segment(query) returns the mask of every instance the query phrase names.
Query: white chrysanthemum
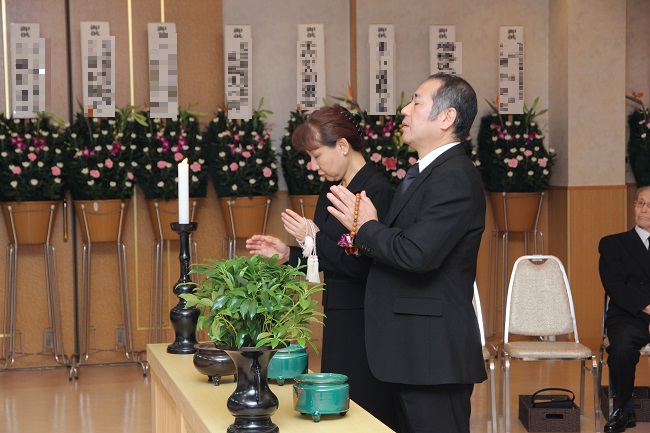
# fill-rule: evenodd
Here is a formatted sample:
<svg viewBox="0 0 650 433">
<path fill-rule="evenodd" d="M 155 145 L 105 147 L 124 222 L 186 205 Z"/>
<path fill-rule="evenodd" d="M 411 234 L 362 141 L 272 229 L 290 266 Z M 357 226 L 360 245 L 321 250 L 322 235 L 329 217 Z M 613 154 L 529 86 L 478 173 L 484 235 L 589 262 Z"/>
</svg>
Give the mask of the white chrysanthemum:
<svg viewBox="0 0 650 433">
<path fill-rule="evenodd" d="M 277 164 L 276 163 L 272 163 L 270 164 L 272 169 L 276 169 L 277 168 Z"/>
<path fill-rule="evenodd" d="M 514 173 L 511 171 L 510 170 L 507 174 L 508 177 L 513 177 Z"/>
<path fill-rule="evenodd" d="M 308 180 L 312 181 L 313 179 L 314 181 L 314 175 L 312 174 L 308 174 L 307 176 Z"/>
<path fill-rule="evenodd" d="M 173 137 L 176 135 L 176 132 L 174 131 L 170 131 L 169 134 L 172 138 Z"/>
<path fill-rule="evenodd" d="M 96 145 L 94 149 L 95 151 L 100 152 L 102 150 L 101 145 Z"/>
<path fill-rule="evenodd" d="M 21 165 L 26 168 L 30 166 L 30 162 L 28 161 L 23 161 Z"/>
<path fill-rule="evenodd" d="M 6 158 L 8 155 L 9 154 L 5 151 L 4 151 L 0 153 L 0 155 L 2 158 Z"/>
<path fill-rule="evenodd" d="M 29 139 L 28 140 L 32 138 L 31 134 L 27 133 L 24 135 L 25 139 Z"/>
<path fill-rule="evenodd" d="M 55 177 L 54 180 L 54 181 L 56 184 L 60 184 L 62 181 L 63 180 L 59 177 Z"/>
<path fill-rule="evenodd" d="M 506 121 L 505 125 L 507 126 L 511 126 L 512 124 L 512 122 L 508 121 Z"/>
<path fill-rule="evenodd" d="M 99 134 L 95 133 L 92 134 L 93 138 L 98 138 L 99 136 Z"/>
<path fill-rule="evenodd" d="M 93 186 L 95 182 L 93 179 L 91 179 L 87 181 L 87 183 L 89 186 Z"/>
<path fill-rule="evenodd" d="M 42 161 L 38 161 L 37 164 L 38 167 L 40 168 L 44 167 L 44 163 Z"/>
<path fill-rule="evenodd" d="M 244 167 L 246 165 L 245 161 L 239 161 L 239 163 L 238 163 L 240 167 Z"/>
<path fill-rule="evenodd" d="M 256 183 L 256 179 L 252 178 L 250 180 L 249 178 L 249 183 L 252 185 Z"/>
<path fill-rule="evenodd" d="M 270 186 L 274 186 L 275 185 L 275 181 L 273 180 L 269 180 L 269 184 Z"/>
<path fill-rule="evenodd" d="M 220 158 L 224 158 L 226 155 L 226 153 L 222 151 L 223 152 L 219 152 L 219 156 Z"/>
<path fill-rule="evenodd" d="M 303 159 L 299 159 L 298 161 L 299 165 L 304 165 L 305 161 Z"/>
<path fill-rule="evenodd" d="M 151 171 L 152 167 L 152 165 L 151 164 L 147 164 L 146 163 L 145 168 L 147 171 Z"/>
<path fill-rule="evenodd" d="M 114 181 L 111 181 L 110 183 L 109 181 L 109 185 L 111 188 L 115 188 L 117 185 L 118 184 Z"/>
<path fill-rule="evenodd" d="M 108 131 L 106 130 L 101 130 L 101 134 L 103 135 L 107 135 L 108 133 Z"/>
<path fill-rule="evenodd" d="M 514 148 L 511 148 L 509 149 L 511 153 L 516 153 L 517 149 L 513 147 Z"/>
<path fill-rule="evenodd" d="M 518 121 L 516 121 L 513 123 L 517 126 L 519 126 L 521 122 L 517 120 Z"/>
<path fill-rule="evenodd" d="M 222 171 L 227 172 L 229 169 L 228 165 L 223 165 L 222 167 Z"/>
<path fill-rule="evenodd" d="M 199 182 L 199 180 L 197 176 L 193 175 L 191 178 L 192 182 L 195 183 Z"/>
<path fill-rule="evenodd" d="M 164 187 L 164 183 L 163 181 L 159 181 L 157 184 L 158 189 L 159 188 L 163 188 Z"/>
<path fill-rule="evenodd" d="M 549 171 L 545 169 L 544 168 L 543 173 L 544 175 L 548 175 L 549 173 Z"/>
<path fill-rule="evenodd" d="M 498 148 L 499 149 L 495 149 L 495 154 L 497 154 L 498 155 L 502 153 L 502 149 Z"/>
<path fill-rule="evenodd" d="M 535 173 L 531 170 L 527 172 L 528 176 L 533 176 L 534 174 Z"/>
<path fill-rule="evenodd" d="M 231 187 L 231 188 L 233 191 L 237 191 L 238 187 L 236 184 L 233 184 Z"/>
<path fill-rule="evenodd" d="M 89 169 L 87 167 L 83 167 L 85 168 L 82 168 L 81 173 L 85 175 L 87 175 L 89 173 Z"/>
<path fill-rule="evenodd" d="M 519 155 L 517 155 L 516 158 L 518 161 L 522 161 L 523 160 L 523 156 Z"/>
<path fill-rule="evenodd" d="M 127 179 L 124 183 L 127 188 L 131 188 L 132 186 L 132 182 L 128 180 Z"/>
<path fill-rule="evenodd" d="M 126 166 L 124 165 L 126 165 L 124 161 L 119 161 L 118 163 L 118 167 L 122 168 Z"/>
<path fill-rule="evenodd" d="M 509 160 L 509 158 L 505 158 L 504 157 L 503 162 L 507 164 Z"/>
<path fill-rule="evenodd" d="M 10 184 L 12 187 L 13 188 L 17 188 L 18 184 L 18 182 L 14 180 L 15 181 L 11 181 Z"/>
<path fill-rule="evenodd" d="M 263 164 L 263 160 L 260 158 L 256 158 L 256 163 L 259 165 Z"/>
</svg>

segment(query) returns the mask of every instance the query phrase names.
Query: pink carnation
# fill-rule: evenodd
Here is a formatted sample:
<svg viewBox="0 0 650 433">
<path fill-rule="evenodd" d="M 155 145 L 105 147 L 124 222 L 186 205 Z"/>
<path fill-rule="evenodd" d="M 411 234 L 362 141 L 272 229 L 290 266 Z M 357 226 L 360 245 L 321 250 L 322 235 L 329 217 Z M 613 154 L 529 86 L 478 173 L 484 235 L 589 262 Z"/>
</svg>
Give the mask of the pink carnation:
<svg viewBox="0 0 650 433">
<path fill-rule="evenodd" d="M 271 177 L 272 173 L 272 171 L 269 167 L 265 167 L 262 172 L 264 177 L 268 178 Z"/>
<path fill-rule="evenodd" d="M 12 173 L 16 175 L 17 175 L 21 174 L 22 170 L 19 166 L 16 166 L 12 168 Z"/>
<path fill-rule="evenodd" d="M 134 178 L 134 174 L 132 172 L 128 172 L 127 174 L 127 178 L 130 180 L 133 180 Z"/>
<path fill-rule="evenodd" d="M 406 173 L 407 172 L 403 169 L 399 169 L 396 171 L 396 175 L 399 180 L 403 179 Z"/>
<path fill-rule="evenodd" d="M 104 163 L 106 167 L 110 169 L 111 168 L 112 168 L 114 164 L 112 160 L 108 158 L 107 158 Z"/>
<path fill-rule="evenodd" d="M 53 166 L 52 165 L 51 170 L 52 175 L 57 176 L 61 175 L 61 171 L 59 167 L 55 166 Z"/>
<path fill-rule="evenodd" d="M 541 167 L 546 167 L 547 165 L 547 160 L 544 158 L 540 158 L 542 159 L 538 159 L 538 165 Z"/>
<path fill-rule="evenodd" d="M 532 151 L 530 150 L 526 150 L 525 149 L 524 154 L 526 157 L 530 157 L 532 155 Z"/>
<path fill-rule="evenodd" d="M 182 161 L 184 158 L 183 154 L 179 152 L 176 152 L 174 156 L 175 161 Z"/>
<path fill-rule="evenodd" d="M 233 170 L 233 172 L 238 170 L 239 166 L 237 163 L 233 162 L 234 163 L 231 163 L 229 167 L 232 172 Z"/>
<path fill-rule="evenodd" d="M 409 165 L 415 165 L 413 164 L 417 163 L 417 159 L 413 157 L 410 157 L 408 160 Z"/>
<path fill-rule="evenodd" d="M 242 156 L 246 158 L 250 158 L 251 154 L 249 151 L 243 151 L 242 154 Z"/>
<path fill-rule="evenodd" d="M 397 159 L 393 157 L 388 157 L 384 159 L 383 164 L 386 168 L 387 171 L 394 170 L 397 168 Z"/>
<path fill-rule="evenodd" d="M 97 170 L 91 170 L 90 172 L 90 176 L 96 179 L 100 177 L 100 172 Z"/>
<path fill-rule="evenodd" d="M 508 160 L 508 166 L 512 168 L 516 168 L 518 165 L 518 161 L 514 158 L 512 158 Z"/>
<path fill-rule="evenodd" d="M 201 168 L 201 164 L 195 161 L 190 166 L 191 171 L 194 172 L 200 172 L 202 167 Z"/>
<path fill-rule="evenodd" d="M 33 153 L 29 153 L 27 156 L 30 161 L 35 161 L 37 159 L 37 155 Z"/>
<path fill-rule="evenodd" d="M 372 154 L 370 158 L 371 161 L 376 163 L 380 161 L 381 161 L 381 156 L 380 154 L 375 152 L 375 153 Z"/>
<path fill-rule="evenodd" d="M 157 164 L 157 168 L 162 169 L 166 168 L 166 162 L 162 160 L 159 160 Z"/>
</svg>

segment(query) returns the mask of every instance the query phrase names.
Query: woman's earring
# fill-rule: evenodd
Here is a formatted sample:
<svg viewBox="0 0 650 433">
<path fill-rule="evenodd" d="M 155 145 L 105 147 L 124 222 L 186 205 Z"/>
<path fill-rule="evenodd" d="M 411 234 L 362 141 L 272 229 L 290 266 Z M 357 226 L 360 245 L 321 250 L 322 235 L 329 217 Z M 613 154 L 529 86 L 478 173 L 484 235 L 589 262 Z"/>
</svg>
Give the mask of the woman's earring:
<svg viewBox="0 0 650 433">
<path fill-rule="evenodd" d="M 345 156 L 347 156 L 348 152 L 349 151 L 344 151 L 343 154 Z"/>
</svg>

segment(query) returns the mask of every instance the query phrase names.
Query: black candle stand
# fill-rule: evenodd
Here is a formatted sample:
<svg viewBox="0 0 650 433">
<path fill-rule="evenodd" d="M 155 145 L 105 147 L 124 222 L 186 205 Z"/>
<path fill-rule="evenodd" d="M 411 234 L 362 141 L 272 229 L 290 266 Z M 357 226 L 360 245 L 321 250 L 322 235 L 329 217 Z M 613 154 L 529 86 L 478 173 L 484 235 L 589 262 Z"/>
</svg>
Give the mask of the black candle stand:
<svg viewBox="0 0 650 433">
<path fill-rule="evenodd" d="M 167 352 L 173 354 L 191 354 L 197 351 L 195 347 L 198 342 L 196 336 L 196 328 L 198 319 L 201 311 L 195 306 L 190 308 L 186 307 L 186 301 L 179 296 L 182 294 L 190 294 L 197 285 L 189 279 L 189 266 L 191 257 L 189 243 L 190 234 L 197 229 L 199 223 L 193 222 L 185 224 L 175 222 L 170 224 L 173 231 L 179 234 L 180 242 L 180 251 L 179 258 L 181 275 L 174 287 L 173 291 L 179 298 L 179 303 L 170 310 L 170 320 L 175 332 L 175 341 L 167 347 Z"/>
</svg>

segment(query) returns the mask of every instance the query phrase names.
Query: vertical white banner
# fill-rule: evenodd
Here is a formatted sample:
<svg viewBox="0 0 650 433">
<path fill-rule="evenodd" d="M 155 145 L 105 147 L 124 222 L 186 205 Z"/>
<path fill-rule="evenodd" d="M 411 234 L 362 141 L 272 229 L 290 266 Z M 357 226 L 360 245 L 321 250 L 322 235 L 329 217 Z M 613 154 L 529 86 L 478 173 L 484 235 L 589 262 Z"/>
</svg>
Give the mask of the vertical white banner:
<svg viewBox="0 0 650 433">
<path fill-rule="evenodd" d="M 228 119 L 252 119 L 252 31 L 250 25 L 226 25 L 224 31 L 225 95 Z"/>
<path fill-rule="evenodd" d="M 500 27 L 499 42 L 499 78 L 498 109 L 500 114 L 522 114 L 524 102 L 524 40 L 523 27 L 519 26 L 513 27 Z"/>
<path fill-rule="evenodd" d="M 370 101 L 368 114 L 375 115 L 379 115 L 384 114 L 391 115 L 395 114 L 395 37 L 394 25 L 390 24 L 369 25 L 370 81 Z"/>
<path fill-rule="evenodd" d="M 108 22 L 81 22 L 82 75 L 83 79 L 83 102 L 84 112 L 87 117 L 115 117 L 115 37 L 110 35 Z"/>
<path fill-rule="evenodd" d="M 462 43 L 456 41 L 455 25 L 432 25 L 429 32 L 430 52 L 430 74 L 434 74 L 440 72 L 454 75 L 458 75 L 462 74 Z"/>
<path fill-rule="evenodd" d="M 179 112 L 178 89 L 178 57 L 176 28 L 174 23 L 148 23 L 149 72 L 150 105 L 150 118 L 176 118 Z"/>
<path fill-rule="evenodd" d="M 298 26 L 297 59 L 297 105 L 303 110 L 310 112 L 319 108 L 323 105 L 322 101 L 326 96 L 325 63 L 325 51 L 324 24 L 301 24 Z"/>
<path fill-rule="evenodd" d="M 46 97 L 46 54 L 45 39 L 40 37 L 40 25 L 36 23 L 11 23 L 10 27 L 11 75 L 11 92 L 12 118 L 37 118 L 36 111 L 45 111 Z"/>
</svg>

